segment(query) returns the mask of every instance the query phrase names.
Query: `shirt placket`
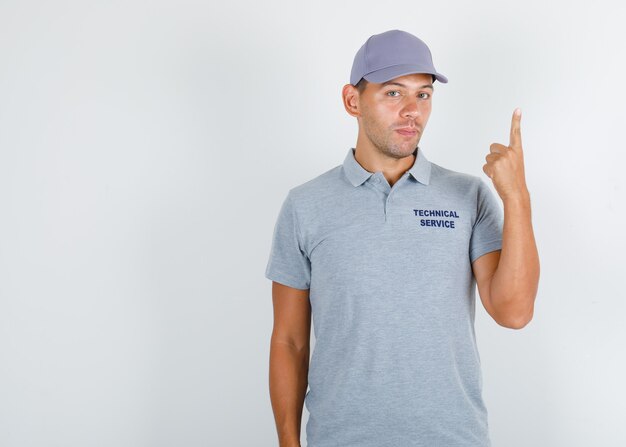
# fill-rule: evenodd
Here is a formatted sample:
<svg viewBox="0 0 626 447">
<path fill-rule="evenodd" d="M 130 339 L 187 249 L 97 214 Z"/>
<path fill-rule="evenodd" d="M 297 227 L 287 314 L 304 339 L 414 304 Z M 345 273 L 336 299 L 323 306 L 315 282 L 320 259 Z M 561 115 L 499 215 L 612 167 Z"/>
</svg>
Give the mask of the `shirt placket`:
<svg viewBox="0 0 626 447">
<path fill-rule="evenodd" d="M 402 184 L 410 173 L 407 172 L 391 187 L 382 172 L 375 172 L 368 180 L 368 185 L 377 192 L 382 204 L 382 218 L 383 222 L 387 222 L 390 220 L 392 208 L 392 203 L 394 198 Z"/>
</svg>

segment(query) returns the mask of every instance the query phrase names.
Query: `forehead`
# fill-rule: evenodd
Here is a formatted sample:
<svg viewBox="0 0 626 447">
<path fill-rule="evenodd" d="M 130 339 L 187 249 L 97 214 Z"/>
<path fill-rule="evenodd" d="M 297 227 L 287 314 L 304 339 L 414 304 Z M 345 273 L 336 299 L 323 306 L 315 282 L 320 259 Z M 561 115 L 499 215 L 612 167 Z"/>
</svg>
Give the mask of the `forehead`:
<svg viewBox="0 0 626 447">
<path fill-rule="evenodd" d="M 397 77 L 383 83 L 377 84 L 379 88 L 382 88 L 391 85 L 400 87 L 411 88 L 429 88 L 434 89 L 432 82 L 432 75 L 428 74 L 420 73 L 418 74 L 411 74 Z"/>
</svg>

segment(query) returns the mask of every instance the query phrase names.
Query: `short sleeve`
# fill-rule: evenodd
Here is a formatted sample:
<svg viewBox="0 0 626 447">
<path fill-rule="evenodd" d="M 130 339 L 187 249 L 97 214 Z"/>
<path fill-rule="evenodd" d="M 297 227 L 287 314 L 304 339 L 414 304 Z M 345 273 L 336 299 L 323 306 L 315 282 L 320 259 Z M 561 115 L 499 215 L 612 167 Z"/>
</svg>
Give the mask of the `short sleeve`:
<svg viewBox="0 0 626 447">
<path fill-rule="evenodd" d="M 299 224 L 291 195 L 289 192 L 282 205 L 274 229 L 270 254 L 265 273 L 266 278 L 294 288 L 303 289 L 309 289 L 311 268 L 309 259 L 304 251 L 300 234 Z"/>
<path fill-rule="evenodd" d="M 479 183 L 477 193 L 477 215 L 476 220 L 473 226 L 470 242 L 470 262 L 489 252 L 501 249 L 502 245 L 503 217 L 503 212 L 497 197 L 483 180 L 479 178 Z"/>
</svg>

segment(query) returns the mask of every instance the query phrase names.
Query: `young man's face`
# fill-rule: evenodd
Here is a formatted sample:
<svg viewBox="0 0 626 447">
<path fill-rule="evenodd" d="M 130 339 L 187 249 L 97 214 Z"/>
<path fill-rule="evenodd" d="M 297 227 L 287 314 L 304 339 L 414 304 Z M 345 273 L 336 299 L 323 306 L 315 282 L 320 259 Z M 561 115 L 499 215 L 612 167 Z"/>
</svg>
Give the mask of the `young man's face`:
<svg viewBox="0 0 626 447">
<path fill-rule="evenodd" d="M 431 74 L 411 74 L 392 79 L 384 83 L 369 83 L 359 98 L 360 116 L 356 116 L 359 122 L 359 139 L 361 143 L 372 146 L 386 155 L 396 158 L 402 158 L 410 155 L 416 148 L 422 135 L 431 112 L 433 91 L 432 78 Z M 397 131 L 402 128 L 409 128 L 413 133 Z"/>
</svg>

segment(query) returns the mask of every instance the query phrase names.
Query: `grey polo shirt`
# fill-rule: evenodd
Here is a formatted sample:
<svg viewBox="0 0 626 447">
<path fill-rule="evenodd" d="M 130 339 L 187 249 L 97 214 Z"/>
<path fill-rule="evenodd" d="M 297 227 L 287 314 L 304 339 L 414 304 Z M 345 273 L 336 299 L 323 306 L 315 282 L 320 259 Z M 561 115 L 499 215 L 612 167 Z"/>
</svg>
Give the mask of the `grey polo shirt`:
<svg viewBox="0 0 626 447">
<path fill-rule="evenodd" d="M 354 159 L 354 148 L 350 148 L 342 164 L 288 191 L 279 213 L 265 274 L 268 279 L 299 289 L 309 289 L 315 344 L 310 361 L 305 402 L 309 415 L 306 430 L 308 447 L 408 447 L 490 447 L 487 411 L 482 398 L 481 364 L 474 330 L 476 288 L 471 263 L 481 255 L 502 248 L 503 213 L 498 200 L 481 178 L 447 169 L 428 161 L 422 148 L 416 148 L 416 162 L 391 188 L 382 172 L 368 172 Z"/>
</svg>

